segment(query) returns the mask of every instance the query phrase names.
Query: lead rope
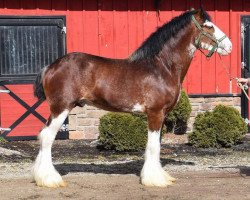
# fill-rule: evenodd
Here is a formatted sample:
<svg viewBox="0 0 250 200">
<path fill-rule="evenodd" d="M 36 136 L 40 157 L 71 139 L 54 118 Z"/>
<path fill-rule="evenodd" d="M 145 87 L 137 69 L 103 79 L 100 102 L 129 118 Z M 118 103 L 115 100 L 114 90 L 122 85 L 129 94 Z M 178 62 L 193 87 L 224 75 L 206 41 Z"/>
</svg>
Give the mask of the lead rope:
<svg viewBox="0 0 250 200">
<path fill-rule="evenodd" d="M 250 101 L 250 98 L 247 93 L 245 89 L 245 86 L 240 83 L 238 78 L 236 77 L 234 77 L 230 74 L 228 66 L 225 64 L 221 57 L 222 56 L 218 54 L 223 67 L 225 70 L 230 80 L 230 81 L 235 80 L 237 85 L 243 92 L 248 100 Z"/>
<path fill-rule="evenodd" d="M 243 92 L 248 100 L 250 101 L 250 98 L 246 92 L 245 89 L 244 85 L 242 85 L 239 81 L 237 77 L 236 80 L 238 87 L 240 87 Z"/>
</svg>

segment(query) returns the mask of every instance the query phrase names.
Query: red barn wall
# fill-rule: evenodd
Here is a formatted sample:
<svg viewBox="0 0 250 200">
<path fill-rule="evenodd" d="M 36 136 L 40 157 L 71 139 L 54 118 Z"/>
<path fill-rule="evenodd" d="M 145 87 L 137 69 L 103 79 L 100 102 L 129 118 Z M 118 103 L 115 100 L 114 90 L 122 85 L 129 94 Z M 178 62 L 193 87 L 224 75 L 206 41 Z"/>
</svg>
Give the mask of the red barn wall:
<svg viewBox="0 0 250 200">
<path fill-rule="evenodd" d="M 241 61 L 240 24 L 240 16 L 243 14 L 250 14 L 250 0 L 201 0 L 162 0 L 160 7 L 160 17 L 157 17 L 154 7 L 154 0 L 57 0 L 0 0 L 0 15 L 66 15 L 67 35 L 67 52 L 79 51 L 114 58 L 125 58 L 135 50 L 141 43 L 146 38 L 159 26 L 168 21 L 173 17 L 192 7 L 197 8 L 201 5 L 207 10 L 216 24 L 232 39 L 233 45 L 233 51 L 231 55 L 223 58 L 223 62 L 229 66 L 230 73 L 234 76 L 240 77 L 241 73 L 240 65 Z M 230 84 L 226 71 L 223 67 L 219 57 L 217 55 L 208 60 L 198 51 L 195 56 L 187 76 L 183 84 L 189 94 L 219 94 L 240 93 L 235 83 Z"/>
</svg>

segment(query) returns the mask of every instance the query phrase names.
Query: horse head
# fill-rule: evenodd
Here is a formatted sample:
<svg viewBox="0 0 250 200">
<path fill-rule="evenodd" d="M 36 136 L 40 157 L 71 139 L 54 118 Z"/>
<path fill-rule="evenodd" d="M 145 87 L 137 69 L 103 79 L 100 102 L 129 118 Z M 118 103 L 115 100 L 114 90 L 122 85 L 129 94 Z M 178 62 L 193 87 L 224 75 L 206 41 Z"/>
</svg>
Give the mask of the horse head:
<svg viewBox="0 0 250 200">
<path fill-rule="evenodd" d="M 203 48 L 203 50 L 207 50 L 210 52 L 205 56 L 210 57 L 211 57 L 215 51 L 221 55 L 228 55 L 232 50 L 232 44 L 230 40 L 226 35 L 226 34 L 221 31 L 211 20 L 210 16 L 202 9 L 200 9 L 196 11 L 194 15 L 192 15 L 192 21 L 196 30 L 196 35 L 194 39 L 194 44 L 196 48 L 202 51 Z"/>
</svg>

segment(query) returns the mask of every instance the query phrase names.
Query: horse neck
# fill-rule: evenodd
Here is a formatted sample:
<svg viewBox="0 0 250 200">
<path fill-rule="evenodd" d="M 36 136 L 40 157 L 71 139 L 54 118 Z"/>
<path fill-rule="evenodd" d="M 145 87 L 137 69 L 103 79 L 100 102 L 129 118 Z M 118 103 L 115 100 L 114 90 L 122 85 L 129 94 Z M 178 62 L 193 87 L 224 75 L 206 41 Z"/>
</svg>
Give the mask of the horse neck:
<svg viewBox="0 0 250 200">
<path fill-rule="evenodd" d="M 164 69 L 170 73 L 171 73 L 178 76 L 180 83 L 182 83 L 185 76 L 187 72 L 193 57 L 193 55 L 196 49 L 192 43 L 193 39 L 193 30 L 190 25 L 190 27 L 185 28 L 178 33 L 175 38 L 171 38 L 168 42 L 167 41 L 163 48 L 156 57 L 160 62 L 158 62 L 161 67 L 166 68 Z"/>
</svg>

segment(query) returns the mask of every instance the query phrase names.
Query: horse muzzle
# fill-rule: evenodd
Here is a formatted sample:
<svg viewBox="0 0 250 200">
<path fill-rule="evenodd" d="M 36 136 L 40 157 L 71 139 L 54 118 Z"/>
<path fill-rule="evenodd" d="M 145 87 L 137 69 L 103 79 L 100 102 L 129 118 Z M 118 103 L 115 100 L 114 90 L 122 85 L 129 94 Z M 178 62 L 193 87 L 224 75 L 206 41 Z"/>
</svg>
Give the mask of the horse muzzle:
<svg viewBox="0 0 250 200">
<path fill-rule="evenodd" d="M 227 55 L 231 53 L 232 51 L 232 43 L 229 38 L 225 38 L 224 40 L 220 42 L 218 46 L 217 51 L 220 55 Z"/>
</svg>

